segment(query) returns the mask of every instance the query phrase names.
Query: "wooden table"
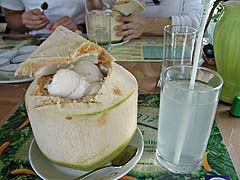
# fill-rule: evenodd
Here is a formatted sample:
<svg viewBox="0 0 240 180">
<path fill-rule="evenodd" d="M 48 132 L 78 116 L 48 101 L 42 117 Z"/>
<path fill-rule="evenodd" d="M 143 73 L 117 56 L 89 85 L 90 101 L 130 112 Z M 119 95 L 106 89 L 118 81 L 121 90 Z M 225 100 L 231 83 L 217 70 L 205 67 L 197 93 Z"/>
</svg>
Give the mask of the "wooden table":
<svg viewBox="0 0 240 180">
<path fill-rule="evenodd" d="M 227 146 L 228 151 L 235 167 L 239 177 L 240 177 L 240 137 L 239 139 L 240 131 L 240 118 L 235 118 L 229 114 L 230 105 L 220 102 L 218 108 L 216 116 L 216 120 L 219 127 L 222 135 Z M 158 93 L 160 89 L 155 86 L 158 80 L 161 68 L 161 62 L 150 62 L 144 61 L 146 62 L 117 62 L 121 65 L 133 73 L 136 77 L 138 81 L 139 85 L 139 92 Z M 24 83 L 22 84 L 0 84 L 0 125 L 8 119 L 11 115 L 18 107 L 20 103 L 22 103 L 24 99 L 24 95 L 30 83 Z"/>
</svg>

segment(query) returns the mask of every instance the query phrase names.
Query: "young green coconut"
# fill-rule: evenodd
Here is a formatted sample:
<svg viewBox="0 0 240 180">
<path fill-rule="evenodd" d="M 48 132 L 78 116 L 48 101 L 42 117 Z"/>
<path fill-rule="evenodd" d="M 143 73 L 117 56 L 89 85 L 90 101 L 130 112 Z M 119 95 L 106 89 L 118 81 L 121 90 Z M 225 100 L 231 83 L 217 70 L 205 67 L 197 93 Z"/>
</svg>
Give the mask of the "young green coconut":
<svg viewBox="0 0 240 180">
<path fill-rule="evenodd" d="M 126 147 L 136 131 L 137 125 L 137 109 L 138 87 L 135 77 L 129 72 L 119 65 L 113 62 L 114 58 L 103 49 L 95 44 L 90 42 L 78 35 L 62 27 L 58 27 L 50 36 L 19 68 L 16 73 L 20 75 L 32 75 L 38 77 L 32 83 L 26 92 L 25 103 L 35 139 L 42 153 L 51 161 L 63 166 L 84 170 L 93 170 L 109 162 L 117 156 Z"/>
</svg>

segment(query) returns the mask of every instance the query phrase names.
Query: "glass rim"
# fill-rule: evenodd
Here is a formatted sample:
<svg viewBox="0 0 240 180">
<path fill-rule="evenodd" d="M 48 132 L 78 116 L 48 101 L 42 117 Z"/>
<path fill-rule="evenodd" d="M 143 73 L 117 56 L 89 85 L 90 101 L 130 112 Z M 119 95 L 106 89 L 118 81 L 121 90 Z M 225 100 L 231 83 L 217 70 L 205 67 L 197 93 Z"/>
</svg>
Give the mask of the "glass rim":
<svg viewBox="0 0 240 180">
<path fill-rule="evenodd" d="M 198 65 L 197 69 L 199 70 L 203 70 L 209 73 L 214 75 L 214 76 L 218 78 L 220 83 L 215 87 L 210 88 L 212 89 L 203 90 L 199 90 L 186 88 L 182 88 L 171 83 L 169 83 L 171 81 L 167 81 L 168 83 L 170 85 L 177 88 L 182 90 L 185 91 L 201 93 L 207 93 L 211 91 L 215 91 L 221 89 L 223 85 L 224 81 L 222 77 L 215 71 L 211 69 L 204 67 L 199 67 Z M 164 69 L 163 74 L 163 81 L 166 81 L 166 75 L 167 71 L 172 70 L 170 69 L 175 69 L 183 67 L 190 68 L 191 68 L 192 70 L 193 66 L 185 65 L 176 65 L 178 66 L 174 66 L 166 67 L 168 68 Z M 190 79 L 186 79 L 189 80 L 190 82 Z"/>
<path fill-rule="evenodd" d="M 190 35 L 196 35 L 197 33 L 197 29 L 191 26 L 181 25 L 167 25 L 165 26 L 164 27 L 164 32 L 168 33 L 169 34 L 176 34 L 176 33 L 181 35 L 182 34 L 186 34 L 186 33 Z M 185 28 L 188 30 L 184 32 L 172 32 L 172 30 L 170 30 L 174 27 L 178 27 Z M 187 31 L 190 30 L 192 31 Z"/>
<path fill-rule="evenodd" d="M 88 16 L 111 16 L 111 14 L 112 10 L 107 10 L 109 9 L 105 10 L 94 10 L 86 13 L 85 16 L 85 17 Z"/>
</svg>

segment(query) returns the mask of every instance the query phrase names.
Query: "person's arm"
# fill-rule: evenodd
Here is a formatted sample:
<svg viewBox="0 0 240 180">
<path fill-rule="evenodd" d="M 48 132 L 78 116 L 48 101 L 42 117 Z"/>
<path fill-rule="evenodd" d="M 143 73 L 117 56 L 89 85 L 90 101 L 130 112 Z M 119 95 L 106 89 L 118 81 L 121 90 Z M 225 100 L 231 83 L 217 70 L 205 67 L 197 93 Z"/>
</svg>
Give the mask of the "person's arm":
<svg viewBox="0 0 240 180">
<path fill-rule="evenodd" d="M 27 32 L 29 31 L 26 27 L 22 22 L 22 17 L 21 17 L 24 11 L 17 11 L 13 10 L 5 9 L 5 18 L 8 25 L 10 29 L 18 32 Z"/>
<path fill-rule="evenodd" d="M 121 16 L 117 18 L 117 20 L 125 22 L 123 25 L 115 26 L 114 28 L 117 32 L 118 30 L 117 35 L 120 36 L 124 36 L 124 41 L 140 37 L 143 34 L 161 35 L 163 34 L 164 26 L 167 25 L 171 24 L 171 18 L 149 18 L 140 16 L 136 16 L 132 15 L 133 16 Z"/>
<path fill-rule="evenodd" d="M 86 0 L 86 6 L 88 11 L 97 10 L 101 10 L 103 8 L 103 4 L 102 0 Z"/>
<path fill-rule="evenodd" d="M 170 17 L 168 18 L 146 18 L 146 29 L 144 33 L 145 34 L 162 35 L 163 35 L 164 31 L 164 27 L 167 25 L 171 25 L 172 23 L 172 18 Z"/>
<path fill-rule="evenodd" d="M 41 9 L 35 9 L 27 11 L 19 11 L 6 9 L 5 18 L 6 16 L 6 21 L 11 29 L 18 32 L 27 32 L 33 30 L 39 30 L 45 28 L 49 22 L 49 21 L 45 15 L 39 10 Z"/>
<path fill-rule="evenodd" d="M 125 36 L 124 40 L 127 40 L 140 37 L 143 34 L 153 34 L 162 35 L 164 30 L 164 26 L 169 24 L 176 25 L 182 25 L 191 26 L 195 28 L 199 28 L 201 17 L 201 0 L 183 0 L 183 4 L 180 10 L 180 15 L 170 16 L 172 17 L 166 18 L 148 18 L 140 16 L 133 16 L 135 15 L 123 17 L 125 16 L 118 17 L 118 20 L 124 22 L 124 24 L 122 25 L 116 26 L 114 29 L 119 32 L 117 32 L 118 37 L 119 36 Z"/>
<path fill-rule="evenodd" d="M 57 20 L 52 24 L 48 24 L 47 27 L 49 30 L 54 31 L 57 27 L 61 25 L 74 32 L 78 29 L 78 25 L 68 16 L 63 16 L 65 17 L 62 17 Z"/>
<path fill-rule="evenodd" d="M 175 16 L 173 16 L 169 18 L 145 18 L 145 24 L 146 24 L 145 28 L 146 28 L 143 33 L 158 34 L 162 35 L 164 30 L 164 26 L 167 25 L 171 24 L 174 25 L 184 25 L 193 27 L 197 29 L 200 25 L 201 15 L 201 0 L 184 0 L 182 11 L 181 15 Z"/>
<path fill-rule="evenodd" d="M 193 27 L 197 29 L 199 28 L 201 19 L 201 15 L 202 9 L 201 0 L 183 0 L 183 4 L 182 11 L 181 15 L 177 16 L 172 16 L 172 24 L 175 25 L 184 25 Z"/>
</svg>

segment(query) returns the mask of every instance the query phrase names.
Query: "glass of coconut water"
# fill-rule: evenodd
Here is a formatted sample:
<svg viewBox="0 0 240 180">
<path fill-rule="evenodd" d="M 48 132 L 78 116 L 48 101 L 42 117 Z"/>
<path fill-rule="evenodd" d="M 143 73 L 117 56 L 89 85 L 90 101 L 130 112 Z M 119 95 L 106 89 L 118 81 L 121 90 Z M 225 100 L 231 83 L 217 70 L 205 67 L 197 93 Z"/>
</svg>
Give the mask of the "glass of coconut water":
<svg viewBox="0 0 240 180">
<path fill-rule="evenodd" d="M 205 152 L 213 123 L 219 99 L 221 88 L 223 84 L 223 80 L 218 73 L 209 69 L 202 67 L 198 67 L 195 84 L 193 89 L 189 89 L 189 85 L 193 66 L 179 65 L 181 66 L 172 66 L 165 69 L 162 74 L 161 96 L 159 114 L 158 139 L 157 143 L 156 156 L 159 163 L 163 166 L 171 171 L 178 173 L 188 173 L 197 169 L 201 162 Z"/>
<path fill-rule="evenodd" d="M 92 11 L 85 16 L 87 33 L 87 37 L 90 41 L 94 42 L 104 48 L 109 52 L 111 51 L 111 18 L 110 11 L 108 10 L 103 11 L 97 10 L 93 10 L 95 11 Z"/>
</svg>

